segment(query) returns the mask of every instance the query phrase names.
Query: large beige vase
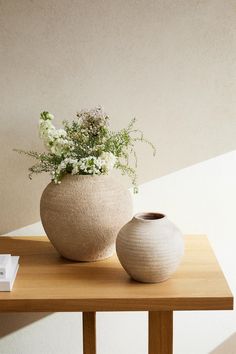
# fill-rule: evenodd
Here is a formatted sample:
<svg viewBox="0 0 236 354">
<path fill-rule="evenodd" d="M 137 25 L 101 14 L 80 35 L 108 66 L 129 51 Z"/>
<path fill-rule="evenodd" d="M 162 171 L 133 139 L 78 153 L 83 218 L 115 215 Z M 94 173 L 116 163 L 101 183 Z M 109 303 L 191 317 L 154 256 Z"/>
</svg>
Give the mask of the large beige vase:
<svg viewBox="0 0 236 354">
<path fill-rule="evenodd" d="M 40 205 L 40 213 L 43 226 L 48 237 L 54 246 L 61 255 L 66 258 L 77 261 L 95 261 L 111 257 L 115 250 L 115 239 L 120 228 L 132 218 L 132 199 L 129 191 L 123 187 L 115 177 L 110 175 L 91 176 L 87 175 L 74 176 L 66 175 L 62 180 L 61 184 L 50 183 L 45 189 L 42 195 Z"/>
<path fill-rule="evenodd" d="M 184 250 L 184 244 L 183 237 L 180 231 L 164 214 L 152 212 L 136 214 L 133 219 L 123 226 L 118 235 L 116 243 L 116 248 L 118 257 L 123 267 L 131 277 L 138 281 L 150 283 L 160 282 L 168 279 L 176 270 L 181 260 Z"/>
</svg>

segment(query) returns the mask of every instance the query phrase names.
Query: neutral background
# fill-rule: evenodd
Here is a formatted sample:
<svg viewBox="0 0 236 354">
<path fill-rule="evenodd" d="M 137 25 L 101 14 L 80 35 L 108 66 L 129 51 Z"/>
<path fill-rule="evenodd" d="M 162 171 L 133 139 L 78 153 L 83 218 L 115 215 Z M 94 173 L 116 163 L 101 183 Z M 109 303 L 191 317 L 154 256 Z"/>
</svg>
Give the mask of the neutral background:
<svg viewBox="0 0 236 354">
<path fill-rule="evenodd" d="M 33 161 L 13 153 L 12 148 L 41 149 L 37 128 L 39 113 L 47 109 L 57 116 L 59 125 L 62 119 L 71 118 L 79 109 L 101 104 L 111 116 L 114 129 L 124 127 L 134 115 L 138 120 L 138 125 L 158 148 L 158 156 L 154 161 L 148 147 L 138 147 L 139 157 L 139 181 L 143 182 L 235 148 L 236 116 L 236 0 L 158 0 L 154 1 L 112 0 L 83 1 L 79 0 L 0 0 L 0 78 L 1 82 L 0 115 L 0 194 L 2 206 L 0 210 L 0 232 L 6 232 L 39 220 L 39 200 L 42 190 L 47 182 L 47 177 L 40 176 L 31 181 L 27 180 L 27 169 Z"/>
<path fill-rule="evenodd" d="M 48 180 L 48 176 L 38 176 L 32 181 L 27 180 L 27 169 L 33 162 L 14 153 L 12 148 L 35 149 L 40 150 L 42 146 L 38 138 L 37 123 L 40 111 L 48 110 L 58 117 L 58 126 L 63 118 L 71 119 L 77 110 L 101 104 L 111 116 L 114 130 L 125 126 L 133 116 L 137 117 L 139 126 L 158 148 L 158 157 L 153 159 L 147 147 L 138 147 L 139 161 L 139 181 L 144 184 L 135 202 L 136 210 L 154 209 L 166 212 L 187 233 L 207 232 L 233 289 L 235 289 L 235 232 L 234 216 L 236 192 L 235 152 L 223 154 L 236 148 L 236 101 L 234 97 L 236 86 L 236 2 L 232 0 L 158 0 L 154 1 L 112 0 L 108 1 L 38 0 L 0 0 L 0 77 L 1 81 L 0 118 L 0 232 L 5 233 L 33 223 L 39 220 L 39 198 Z M 0 328 L 0 354 L 7 354 L 70 354 L 80 351 L 81 338 L 79 334 L 80 314 L 30 315 L 3 315 Z M 235 354 L 236 338 L 234 334 L 236 326 L 235 312 L 221 313 L 180 313 L 176 315 L 175 345 L 177 354 Z M 145 314 L 104 314 L 99 317 L 99 354 L 145 354 Z M 40 225 L 36 224 L 15 233 L 42 233 Z"/>
</svg>

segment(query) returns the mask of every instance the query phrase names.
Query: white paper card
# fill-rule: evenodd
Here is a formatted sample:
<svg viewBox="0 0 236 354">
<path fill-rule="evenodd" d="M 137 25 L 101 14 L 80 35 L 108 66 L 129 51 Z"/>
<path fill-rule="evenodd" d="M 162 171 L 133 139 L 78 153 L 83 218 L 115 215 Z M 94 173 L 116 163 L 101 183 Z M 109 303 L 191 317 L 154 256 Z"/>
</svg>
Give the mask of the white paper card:
<svg viewBox="0 0 236 354">
<path fill-rule="evenodd" d="M 7 278 L 5 279 L 0 279 L 0 291 L 11 291 L 14 283 L 19 266 L 18 262 L 19 260 L 19 256 L 11 256 L 11 263 L 10 272 Z"/>
<path fill-rule="evenodd" d="M 11 255 L 9 254 L 0 254 L 0 279 L 5 279 L 9 276 L 11 268 Z"/>
</svg>

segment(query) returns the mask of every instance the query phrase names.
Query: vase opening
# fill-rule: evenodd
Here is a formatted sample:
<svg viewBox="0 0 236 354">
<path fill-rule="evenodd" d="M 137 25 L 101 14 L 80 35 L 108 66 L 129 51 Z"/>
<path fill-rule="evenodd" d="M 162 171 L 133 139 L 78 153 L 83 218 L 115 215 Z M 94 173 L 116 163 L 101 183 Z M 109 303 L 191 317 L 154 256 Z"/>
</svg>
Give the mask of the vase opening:
<svg viewBox="0 0 236 354">
<path fill-rule="evenodd" d="M 135 215 L 136 220 L 137 219 L 146 220 L 156 220 L 164 218 L 165 216 L 164 214 L 155 212 L 145 212 L 143 213 L 139 213 Z"/>
</svg>

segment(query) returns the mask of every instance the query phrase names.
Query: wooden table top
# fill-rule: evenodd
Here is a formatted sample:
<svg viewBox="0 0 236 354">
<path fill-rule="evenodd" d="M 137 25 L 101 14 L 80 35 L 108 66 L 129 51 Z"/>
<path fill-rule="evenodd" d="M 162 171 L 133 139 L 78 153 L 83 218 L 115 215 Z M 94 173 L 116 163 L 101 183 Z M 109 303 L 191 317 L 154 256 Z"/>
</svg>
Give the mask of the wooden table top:
<svg viewBox="0 0 236 354">
<path fill-rule="evenodd" d="M 12 312 L 17 311 L 21 312 L 44 311 L 49 312 L 72 311 L 132 311 L 199 310 L 229 310 L 233 308 L 233 297 L 208 241 L 206 236 L 185 236 L 185 254 L 181 264 L 172 278 L 164 282 L 155 284 L 144 284 L 131 280 L 118 261 L 116 256 L 103 261 L 89 263 L 69 261 L 60 257 L 46 237 L 34 237 L 0 237 L 0 253 L 9 253 L 20 256 L 20 266 L 12 292 L 0 292 L 0 311 Z"/>
</svg>

